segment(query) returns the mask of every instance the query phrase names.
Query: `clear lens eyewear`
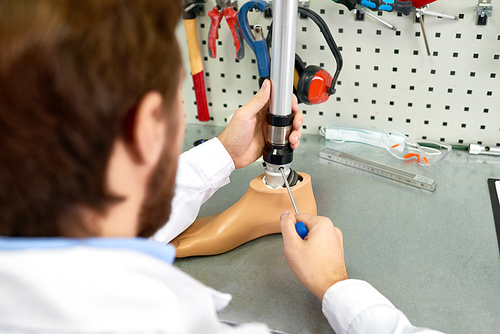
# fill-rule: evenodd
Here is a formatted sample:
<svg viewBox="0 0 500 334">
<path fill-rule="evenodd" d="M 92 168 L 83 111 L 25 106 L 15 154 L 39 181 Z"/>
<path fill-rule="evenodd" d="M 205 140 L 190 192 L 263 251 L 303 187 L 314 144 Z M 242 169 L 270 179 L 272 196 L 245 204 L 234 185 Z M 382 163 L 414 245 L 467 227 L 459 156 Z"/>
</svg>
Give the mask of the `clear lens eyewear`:
<svg viewBox="0 0 500 334">
<path fill-rule="evenodd" d="M 425 140 L 411 140 L 402 134 L 390 129 L 386 129 L 382 137 L 386 149 L 395 157 L 402 160 L 410 160 L 415 159 L 419 165 L 426 166 L 434 165 L 438 163 L 448 156 L 452 149 L 451 145 L 448 144 Z"/>
</svg>

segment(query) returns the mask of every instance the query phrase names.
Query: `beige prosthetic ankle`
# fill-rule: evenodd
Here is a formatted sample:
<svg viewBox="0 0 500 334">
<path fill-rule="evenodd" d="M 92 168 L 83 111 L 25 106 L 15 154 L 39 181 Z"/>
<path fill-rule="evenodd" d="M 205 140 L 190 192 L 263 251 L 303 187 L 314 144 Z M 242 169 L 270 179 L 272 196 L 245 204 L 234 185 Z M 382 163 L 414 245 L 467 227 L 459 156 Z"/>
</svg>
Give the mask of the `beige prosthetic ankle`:
<svg viewBox="0 0 500 334">
<path fill-rule="evenodd" d="M 235 204 L 220 214 L 210 216 L 196 220 L 189 228 L 171 242 L 177 249 L 177 258 L 183 257 L 220 254 L 233 249 L 249 241 L 268 234 L 280 233 L 279 219 L 282 212 L 286 211 L 295 212 L 286 188 L 271 189 L 266 186 L 262 179 L 264 174 L 253 179 L 243 197 Z M 299 212 L 316 215 L 317 209 L 312 187 L 310 174 L 298 173 L 301 182 L 291 187 Z"/>
</svg>

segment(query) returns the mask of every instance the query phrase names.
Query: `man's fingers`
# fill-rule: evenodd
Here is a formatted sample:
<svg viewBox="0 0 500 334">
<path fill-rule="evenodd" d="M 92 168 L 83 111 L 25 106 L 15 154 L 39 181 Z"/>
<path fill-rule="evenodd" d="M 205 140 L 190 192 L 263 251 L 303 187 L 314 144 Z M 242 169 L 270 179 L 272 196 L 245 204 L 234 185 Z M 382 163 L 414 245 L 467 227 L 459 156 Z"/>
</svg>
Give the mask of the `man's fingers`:
<svg viewBox="0 0 500 334">
<path fill-rule="evenodd" d="M 280 226 L 283 237 L 283 239 L 288 241 L 291 242 L 301 241 L 302 240 L 298 234 L 295 228 L 295 223 L 297 222 L 294 216 L 289 212 L 283 212 L 280 218 Z"/>
<path fill-rule="evenodd" d="M 240 111 L 254 115 L 264 108 L 268 102 L 270 97 L 270 82 L 266 79 L 263 84 L 261 88 L 254 97 L 241 108 L 240 107 Z"/>
</svg>

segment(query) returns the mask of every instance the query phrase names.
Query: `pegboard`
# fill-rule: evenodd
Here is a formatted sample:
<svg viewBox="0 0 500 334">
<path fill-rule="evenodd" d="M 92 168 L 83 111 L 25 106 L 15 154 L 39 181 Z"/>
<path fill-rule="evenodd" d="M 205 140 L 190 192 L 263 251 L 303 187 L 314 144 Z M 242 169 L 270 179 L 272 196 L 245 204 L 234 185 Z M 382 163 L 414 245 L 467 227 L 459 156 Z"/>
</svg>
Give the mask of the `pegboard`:
<svg viewBox="0 0 500 334">
<path fill-rule="evenodd" d="M 457 144 L 476 143 L 500 147 L 500 1 L 492 0 L 493 16 L 489 18 L 486 26 L 475 25 L 477 0 L 439 0 L 430 5 L 430 10 L 460 17 L 457 21 L 425 16 L 425 27 L 431 55 L 427 56 L 420 25 L 414 22 L 413 15 L 407 16 L 384 12 L 370 12 L 398 27 L 396 31 L 390 29 L 365 15 L 364 21 L 356 21 L 354 13 L 330 0 L 310 0 L 310 7 L 326 21 L 342 53 L 344 64 L 334 95 L 325 103 L 313 106 L 298 105 L 305 115 L 302 133 L 317 133 L 320 126 L 327 125 L 351 127 L 381 131 L 388 127 L 411 137 Z M 214 60 L 208 56 L 209 18 L 206 14 L 197 18 L 198 34 L 203 61 L 211 120 L 207 124 L 225 126 L 233 112 L 251 99 L 258 89 L 258 75 L 255 55 L 245 41 L 245 58 L 239 61 L 235 60 L 235 50 L 228 26 L 224 20 L 220 26 L 217 47 L 217 56 Z M 332 75 L 337 65 L 316 25 L 308 19 L 298 18 L 297 23 L 297 40 L 296 51 L 306 63 L 324 66 Z M 188 123 L 198 123 L 191 75 L 187 75 L 184 84 L 184 98 Z M 261 24 L 266 32 L 271 21 L 261 13 L 249 12 L 250 25 Z M 184 29 L 180 24 L 178 35 L 184 54 L 186 70 L 189 74 L 188 54 Z M 205 5 L 206 13 L 215 5 L 215 1 L 209 0 Z"/>
</svg>

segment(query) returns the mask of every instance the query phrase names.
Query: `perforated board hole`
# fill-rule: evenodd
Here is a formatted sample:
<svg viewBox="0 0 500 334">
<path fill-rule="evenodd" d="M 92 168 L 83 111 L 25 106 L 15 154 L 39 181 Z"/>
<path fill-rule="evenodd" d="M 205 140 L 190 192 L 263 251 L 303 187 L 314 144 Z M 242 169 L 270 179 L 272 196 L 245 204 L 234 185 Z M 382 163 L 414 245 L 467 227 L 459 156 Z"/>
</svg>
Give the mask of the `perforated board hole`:
<svg viewBox="0 0 500 334">
<path fill-rule="evenodd" d="M 446 105 L 445 108 L 445 110 L 450 110 L 451 107 L 448 105 Z"/>
<path fill-rule="evenodd" d="M 479 57 L 479 54 L 475 53 L 474 55 L 473 53 L 473 58 L 476 59 L 480 58 Z"/>
<path fill-rule="evenodd" d="M 488 91 L 486 95 L 488 96 L 492 96 L 493 92 L 492 91 Z"/>
<path fill-rule="evenodd" d="M 449 93 L 453 93 L 453 89 L 451 88 L 449 88 L 447 92 Z"/>
<path fill-rule="evenodd" d="M 448 124 L 447 122 L 443 122 L 442 124 L 445 128 Z"/>
<path fill-rule="evenodd" d="M 418 50 L 414 50 L 413 53 L 413 55 L 418 55 L 419 53 L 419 51 Z"/>
<path fill-rule="evenodd" d="M 462 123 L 461 126 L 462 128 L 466 128 L 466 124 L 464 123 Z"/>
<path fill-rule="evenodd" d="M 463 144 L 464 143 L 463 139 L 459 139 L 458 142 L 459 144 Z"/>
<path fill-rule="evenodd" d="M 429 125 L 429 120 L 424 120 L 424 124 L 427 125 Z"/>
<path fill-rule="evenodd" d="M 489 113 L 489 109 L 485 108 L 483 111 L 483 113 Z"/>
<path fill-rule="evenodd" d="M 431 109 L 431 104 L 427 104 L 426 107 L 427 109 Z"/>
<path fill-rule="evenodd" d="M 481 130 L 485 130 L 486 128 L 486 126 L 485 125 L 481 125 L 480 128 Z"/>
<path fill-rule="evenodd" d="M 454 52 L 453 55 L 453 57 L 457 58 L 459 56 L 458 52 Z"/>
<path fill-rule="evenodd" d="M 391 118 L 390 116 L 388 119 L 389 122 L 392 122 L 393 120 L 392 116 Z"/>
<path fill-rule="evenodd" d="M 393 101 L 391 101 L 389 102 L 390 106 L 394 106 L 395 104 L 395 102 Z"/>
</svg>

